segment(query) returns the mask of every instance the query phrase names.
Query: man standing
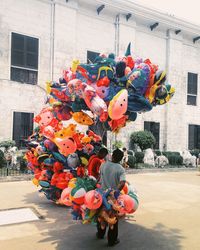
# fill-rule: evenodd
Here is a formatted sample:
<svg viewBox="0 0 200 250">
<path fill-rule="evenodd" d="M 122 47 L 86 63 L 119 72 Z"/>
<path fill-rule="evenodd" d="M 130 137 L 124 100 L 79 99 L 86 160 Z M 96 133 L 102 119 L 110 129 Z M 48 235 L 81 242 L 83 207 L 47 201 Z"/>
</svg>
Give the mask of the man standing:
<svg viewBox="0 0 200 250">
<path fill-rule="evenodd" d="M 102 187 L 103 191 L 110 188 L 116 190 L 115 193 L 119 195 L 120 191 L 122 190 L 124 186 L 126 181 L 125 172 L 124 168 L 121 166 L 120 162 L 122 159 L 124 155 L 122 151 L 118 149 L 117 149 L 113 151 L 112 157 L 112 161 L 108 161 L 103 164 L 102 165 L 100 169 L 100 180 Z M 114 227 L 109 227 L 108 232 L 108 246 L 113 246 L 119 243 L 118 234 L 118 221 L 112 226 Z M 102 239 L 104 236 L 106 232 L 106 227 L 102 229 L 101 225 L 98 220 L 97 223 L 97 238 Z"/>
<path fill-rule="evenodd" d="M 124 156 L 123 157 L 122 164 L 125 169 L 129 167 L 128 164 L 128 153 L 126 148 L 124 146 L 123 150 Z"/>
<path fill-rule="evenodd" d="M 91 176 L 95 177 L 97 180 L 98 182 L 100 175 L 100 167 L 103 162 L 103 159 L 107 156 L 108 152 L 109 151 L 105 148 L 101 148 L 98 153 L 97 155 L 94 155 L 90 157 L 88 164 L 88 175 Z"/>
</svg>

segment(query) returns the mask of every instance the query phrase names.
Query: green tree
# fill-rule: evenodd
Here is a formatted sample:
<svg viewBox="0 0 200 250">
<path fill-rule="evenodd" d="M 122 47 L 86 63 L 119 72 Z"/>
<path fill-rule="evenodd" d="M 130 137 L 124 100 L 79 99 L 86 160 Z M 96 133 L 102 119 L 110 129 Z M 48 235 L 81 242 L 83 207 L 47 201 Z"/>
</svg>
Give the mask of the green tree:
<svg viewBox="0 0 200 250">
<path fill-rule="evenodd" d="M 9 140 L 8 141 L 4 141 L 0 142 L 0 147 L 4 147 L 6 151 L 11 147 L 14 147 L 16 145 L 15 141 Z"/>
<path fill-rule="evenodd" d="M 6 162 L 3 151 L 1 149 L 0 152 L 0 168 L 4 167 L 6 164 Z"/>
<path fill-rule="evenodd" d="M 123 144 L 122 141 L 118 140 L 116 140 L 112 145 L 113 149 L 120 148 L 124 145 Z"/>
<path fill-rule="evenodd" d="M 156 139 L 155 138 L 151 132 L 144 130 L 146 131 L 143 131 L 133 132 L 130 137 L 130 148 L 133 149 L 135 144 L 136 144 L 140 147 L 142 151 L 148 148 L 152 148 L 155 143 L 156 143 Z"/>
</svg>

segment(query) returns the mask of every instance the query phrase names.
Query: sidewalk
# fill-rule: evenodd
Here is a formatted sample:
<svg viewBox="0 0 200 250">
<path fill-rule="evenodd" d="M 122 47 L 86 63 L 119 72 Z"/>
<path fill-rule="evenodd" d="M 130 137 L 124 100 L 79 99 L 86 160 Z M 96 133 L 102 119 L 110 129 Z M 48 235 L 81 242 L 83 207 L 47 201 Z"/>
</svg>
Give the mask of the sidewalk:
<svg viewBox="0 0 200 250">
<path fill-rule="evenodd" d="M 126 169 L 126 174 L 132 174 L 147 173 L 164 172 L 182 172 L 187 171 L 185 172 L 192 171 L 198 171 L 198 168 L 190 168 L 182 167 L 178 168 L 177 167 L 173 168 L 148 168 L 136 169 L 130 168 Z M 34 177 L 34 175 L 30 174 L 22 174 L 24 175 L 19 175 L 13 176 L 15 175 L 9 176 L 0 176 L 0 182 L 4 182 L 21 181 L 32 180 Z"/>
<path fill-rule="evenodd" d="M 185 171 L 183 172 L 152 172 L 127 175 L 127 180 L 136 187 L 138 191 L 140 204 L 133 218 L 120 222 L 119 229 L 119 235 L 121 243 L 112 249 L 139 250 L 198 250 L 200 243 L 200 179 L 199 172 L 195 171 Z M 0 196 L 1 198 L 0 209 L 20 208 L 23 207 L 34 209 L 43 219 L 36 221 L 10 225 L 0 227 L 0 232 L 1 250 L 8 250 L 77 250 L 81 249 L 90 250 L 102 250 L 107 249 L 105 240 L 98 241 L 95 237 L 95 227 L 91 225 L 81 225 L 79 221 L 73 221 L 70 212 L 70 208 L 59 206 L 49 201 L 44 197 L 39 197 L 36 187 L 29 181 L 4 182 L 0 183 Z"/>
</svg>

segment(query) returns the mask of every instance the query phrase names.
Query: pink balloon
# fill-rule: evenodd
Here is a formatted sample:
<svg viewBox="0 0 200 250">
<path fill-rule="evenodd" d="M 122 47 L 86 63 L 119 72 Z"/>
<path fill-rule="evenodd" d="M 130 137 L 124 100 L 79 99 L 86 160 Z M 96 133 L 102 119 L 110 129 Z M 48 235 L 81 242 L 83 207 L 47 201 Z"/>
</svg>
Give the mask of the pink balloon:
<svg viewBox="0 0 200 250">
<path fill-rule="evenodd" d="M 70 193 L 72 189 L 68 187 L 66 188 L 62 191 L 60 199 L 62 201 L 60 202 L 67 206 L 72 206 L 72 202 L 69 197 L 70 197 Z"/>
<path fill-rule="evenodd" d="M 123 117 L 127 110 L 128 100 L 128 93 L 126 89 L 124 89 L 120 91 L 113 97 L 114 98 L 110 101 L 109 105 L 108 110 L 109 117 L 113 120 L 117 120 Z"/>
<path fill-rule="evenodd" d="M 87 208 L 93 210 L 98 209 L 102 204 L 102 199 L 103 201 L 101 194 L 94 190 L 90 190 L 92 191 L 87 192 L 85 196 L 85 200 L 84 202 Z"/>
<path fill-rule="evenodd" d="M 131 213 L 133 210 L 135 206 L 134 201 L 129 195 L 123 194 L 125 195 L 120 195 L 117 200 L 118 205 L 121 207 L 120 212 L 121 213 Z"/>
<path fill-rule="evenodd" d="M 59 152 L 65 156 L 69 156 L 68 155 L 73 153 L 77 150 L 77 146 L 76 143 L 73 138 L 69 137 L 68 137 L 64 139 L 56 138 L 54 141 L 58 147 L 59 148 Z"/>
</svg>

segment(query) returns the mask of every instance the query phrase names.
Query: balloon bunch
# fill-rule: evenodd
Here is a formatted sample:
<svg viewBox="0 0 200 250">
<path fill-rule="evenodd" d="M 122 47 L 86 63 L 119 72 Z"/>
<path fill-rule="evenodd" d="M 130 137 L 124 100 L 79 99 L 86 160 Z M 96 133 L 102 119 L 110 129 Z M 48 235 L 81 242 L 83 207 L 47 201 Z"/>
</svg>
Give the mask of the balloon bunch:
<svg viewBox="0 0 200 250">
<path fill-rule="evenodd" d="M 116 58 L 114 54 L 105 55 L 101 54 L 96 58 L 94 63 L 87 64 L 83 64 L 76 60 L 73 61 L 72 66 L 63 72 L 63 77 L 59 79 L 59 82 L 47 82 L 47 91 L 49 95 L 47 102 L 52 106 L 53 112 L 57 120 L 68 120 L 72 118 L 78 123 L 85 125 L 90 125 L 95 124 L 98 120 L 103 123 L 105 128 L 114 132 L 118 132 L 122 127 L 126 126 L 126 122 L 135 120 L 138 112 L 150 111 L 155 105 L 162 105 L 168 102 L 175 93 L 175 89 L 170 85 L 165 83 L 166 79 L 166 72 L 158 70 L 158 66 L 152 63 L 149 59 L 143 60 L 140 58 L 134 59 L 130 54 L 130 43 L 124 57 Z"/>
<path fill-rule="evenodd" d="M 98 219 L 102 225 L 106 222 L 111 226 L 116 223 L 118 218 L 128 213 L 133 213 L 137 210 L 138 206 L 138 199 L 135 190 L 131 186 L 126 183 L 124 189 L 120 192 L 111 189 L 103 191 L 95 181 L 94 179 L 90 178 L 74 178 L 69 181 L 68 187 L 63 190 L 60 199 L 57 203 L 72 207 L 72 211 L 73 219 L 82 219 L 83 224 L 90 223 L 95 224 Z"/>
<path fill-rule="evenodd" d="M 126 121 L 135 121 L 138 112 L 150 111 L 155 106 L 167 103 L 171 98 L 176 90 L 170 85 L 165 83 L 166 79 L 166 72 L 158 70 L 158 66 L 154 64 L 149 60 L 135 59 L 130 54 L 130 43 L 124 56 L 116 59 L 114 54 L 107 55 L 102 54 L 97 57 L 94 63 L 82 64 L 78 60 L 74 60 L 71 67 L 65 70 L 61 79 L 57 82 L 52 81 L 47 83 L 47 106 L 34 118 L 34 122 L 39 125 L 28 139 L 26 157 L 28 164 L 28 168 L 34 172 L 33 184 L 41 187 L 40 192 L 45 194 L 48 199 L 60 204 L 71 206 L 73 210 L 72 214 L 75 219 L 82 219 L 84 223 L 89 222 L 94 222 L 97 218 L 102 225 L 106 222 L 112 225 L 116 223 L 116 219 L 119 214 L 130 213 L 134 212 L 137 208 L 138 202 L 137 196 L 131 187 L 126 185 L 122 193 L 120 193 L 115 190 L 102 191 L 98 183 L 92 178 L 87 176 L 87 169 L 88 161 L 91 155 L 98 151 L 102 143 L 101 137 L 90 130 L 85 133 L 80 132 L 75 124 L 70 123 L 67 127 L 63 122 L 73 119 L 79 124 L 87 126 L 95 125 L 99 121 L 103 124 L 105 129 L 117 132 L 126 125 Z"/>
</svg>

